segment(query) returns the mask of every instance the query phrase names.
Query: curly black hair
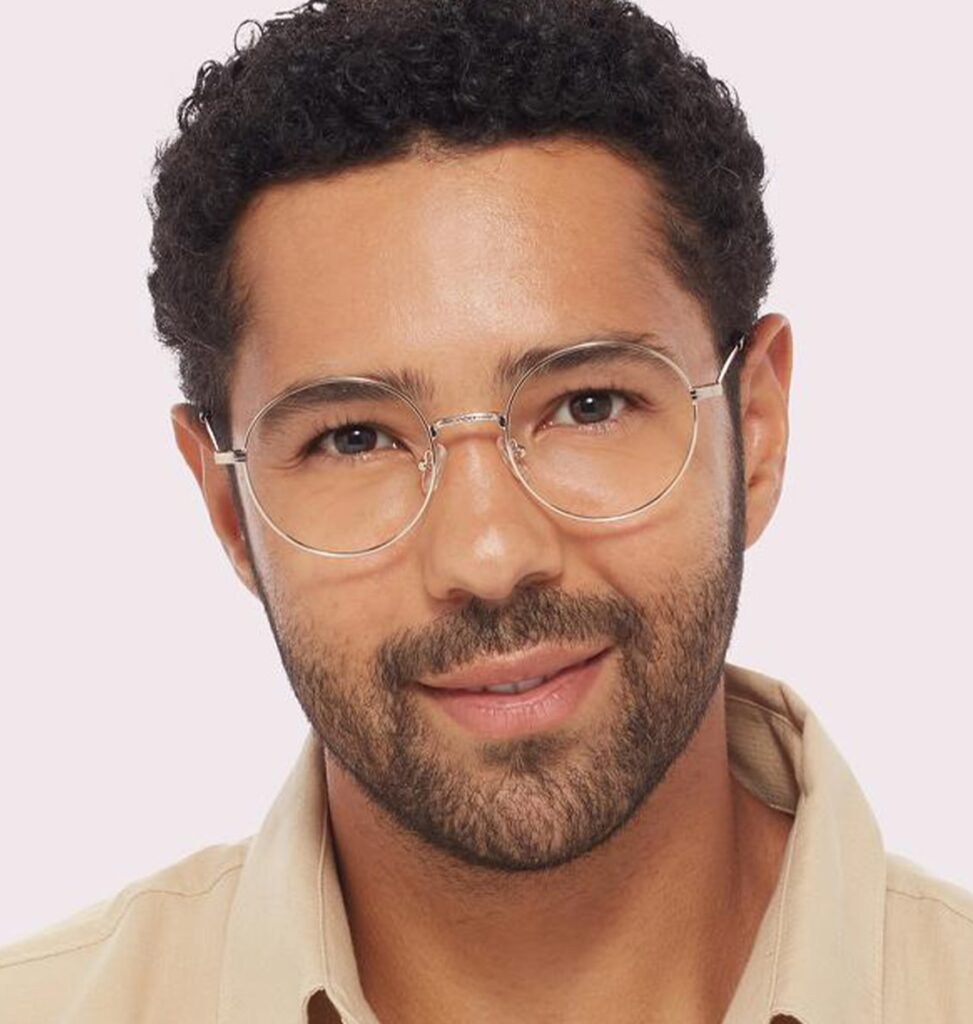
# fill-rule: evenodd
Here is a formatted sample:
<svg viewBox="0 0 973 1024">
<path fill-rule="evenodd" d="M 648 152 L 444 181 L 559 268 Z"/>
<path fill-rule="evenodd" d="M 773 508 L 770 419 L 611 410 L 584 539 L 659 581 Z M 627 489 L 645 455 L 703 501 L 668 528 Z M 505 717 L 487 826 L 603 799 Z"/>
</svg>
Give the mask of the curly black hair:
<svg viewBox="0 0 973 1024">
<path fill-rule="evenodd" d="M 148 279 L 159 337 L 178 354 L 181 387 L 187 400 L 209 411 L 218 437 L 227 439 L 227 381 L 245 310 L 231 277 L 233 230 L 253 194 L 273 183 L 313 177 L 399 158 L 433 144 L 448 152 L 473 151 L 508 141 L 567 135 L 602 144 L 650 173 L 664 200 L 668 265 L 706 311 L 718 353 L 753 323 L 774 269 L 772 237 L 763 206 L 764 160 L 734 93 L 696 57 L 682 51 L 674 34 L 625 0 L 325 0 L 304 5 L 263 23 L 243 22 L 226 62 L 208 61 L 198 71 L 194 89 L 178 108 L 179 133 L 157 151 L 151 212 L 153 268 Z"/>
</svg>

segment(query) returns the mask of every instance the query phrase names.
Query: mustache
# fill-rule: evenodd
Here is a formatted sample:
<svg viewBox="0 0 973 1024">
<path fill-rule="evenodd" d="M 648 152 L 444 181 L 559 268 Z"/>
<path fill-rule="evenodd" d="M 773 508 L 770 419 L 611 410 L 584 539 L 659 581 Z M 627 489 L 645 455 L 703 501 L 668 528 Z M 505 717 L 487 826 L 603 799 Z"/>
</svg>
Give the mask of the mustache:
<svg viewBox="0 0 973 1024">
<path fill-rule="evenodd" d="M 474 597 L 456 611 L 443 616 L 427 626 L 403 630 L 384 640 L 375 653 L 375 674 L 382 689 L 398 691 L 418 677 L 457 670 L 483 657 L 514 655 L 543 643 L 585 644 L 596 641 L 625 647 L 634 643 L 649 649 L 648 615 L 639 603 L 616 594 L 606 595 L 576 594 L 546 588 L 524 588 L 501 607 Z"/>
</svg>

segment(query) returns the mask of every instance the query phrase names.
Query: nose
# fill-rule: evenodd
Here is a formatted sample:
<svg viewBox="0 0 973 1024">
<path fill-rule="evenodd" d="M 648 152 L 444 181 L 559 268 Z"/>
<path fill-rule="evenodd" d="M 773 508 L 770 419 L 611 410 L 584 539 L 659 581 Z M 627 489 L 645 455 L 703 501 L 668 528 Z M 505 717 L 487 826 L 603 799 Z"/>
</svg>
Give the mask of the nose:
<svg viewBox="0 0 973 1024">
<path fill-rule="evenodd" d="M 552 514 L 534 501 L 510 471 L 503 435 L 491 445 L 489 434 L 481 432 L 452 436 L 449 448 L 437 444 L 438 472 L 430 485 L 436 490 L 420 530 L 421 567 L 427 592 L 436 600 L 453 602 L 475 596 L 485 601 L 502 602 L 518 587 L 553 581 L 563 573 L 563 538 Z"/>
</svg>

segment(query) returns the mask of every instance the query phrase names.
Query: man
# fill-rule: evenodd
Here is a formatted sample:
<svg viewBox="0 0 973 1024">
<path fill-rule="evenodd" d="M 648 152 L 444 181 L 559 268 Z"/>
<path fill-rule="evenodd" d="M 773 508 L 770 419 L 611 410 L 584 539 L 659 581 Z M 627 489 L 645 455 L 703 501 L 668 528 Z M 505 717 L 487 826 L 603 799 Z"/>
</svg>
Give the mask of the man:
<svg viewBox="0 0 973 1024">
<path fill-rule="evenodd" d="M 792 340 L 786 318 L 757 314 L 774 266 L 762 200 L 763 158 L 731 93 L 636 7 L 610 0 L 332 0 L 271 21 L 224 64 L 205 64 L 157 166 L 151 287 L 161 339 L 178 353 L 186 402 L 172 409 L 176 443 L 200 486 L 212 524 L 242 582 L 262 601 L 293 689 L 312 727 L 296 767 L 256 837 L 202 851 L 1 955 L 0 1018 L 13 1021 L 426 1022 L 956 1022 L 973 1020 L 973 896 L 884 851 L 876 823 L 850 771 L 803 700 L 785 684 L 724 663 L 741 585 L 743 554 L 772 518 L 784 475 Z"/>
</svg>

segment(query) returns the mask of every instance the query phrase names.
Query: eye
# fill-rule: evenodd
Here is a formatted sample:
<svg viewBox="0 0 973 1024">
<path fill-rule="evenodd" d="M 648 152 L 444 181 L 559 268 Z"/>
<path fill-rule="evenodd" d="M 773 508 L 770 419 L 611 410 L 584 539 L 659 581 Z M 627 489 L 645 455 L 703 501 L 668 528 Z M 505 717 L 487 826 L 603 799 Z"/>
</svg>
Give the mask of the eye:
<svg viewBox="0 0 973 1024">
<path fill-rule="evenodd" d="M 308 447 L 308 454 L 313 455 L 318 454 L 333 457 L 351 457 L 367 455 L 375 451 L 399 448 L 399 444 L 390 434 L 371 424 L 354 422 L 345 424 L 317 436 Z"/>
<path fill-rule="evenodd" d="M 601 390 L 578 391 L 566 396 L 556 408 L 550 420 L 552 424 L 561 425 L 598 424 L 612 417 L 616 418 L 629 403 L 625 395 L 619 391 Z"/>
</svg>

